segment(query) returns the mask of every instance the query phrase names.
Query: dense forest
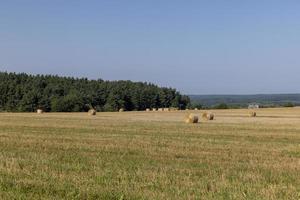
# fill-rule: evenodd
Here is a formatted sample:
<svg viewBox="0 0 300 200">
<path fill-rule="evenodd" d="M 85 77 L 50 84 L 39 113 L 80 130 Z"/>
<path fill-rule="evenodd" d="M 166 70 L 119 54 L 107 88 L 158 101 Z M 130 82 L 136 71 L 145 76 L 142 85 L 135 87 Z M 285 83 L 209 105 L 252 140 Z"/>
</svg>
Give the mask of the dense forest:
<svg viewBox="0 0 300 200">
<path fill-rule="evenodd" d="M 18 74 L 14 73 L 0 72 L 0 111 L 25 112 L 33 112 L 38 109 L 42 109 L 49 112 L 75 112 L 86 111 L 92 107 L 99 111 L 116 111 L 122 108 L 129 111 L 136 110 L 144 110 L 147 108 L 174 107 L 184 109 L 189 105 L 190 101 L 189 97 L 181 94 L 175 89 L 171 88 L 159 87 L 153 84 L 149 83 L 126 81 L 117 81 L 91 80 L 84 78 L 61 77 L 50 75 L 30 75 L 23 73 Z"/>
</svg>

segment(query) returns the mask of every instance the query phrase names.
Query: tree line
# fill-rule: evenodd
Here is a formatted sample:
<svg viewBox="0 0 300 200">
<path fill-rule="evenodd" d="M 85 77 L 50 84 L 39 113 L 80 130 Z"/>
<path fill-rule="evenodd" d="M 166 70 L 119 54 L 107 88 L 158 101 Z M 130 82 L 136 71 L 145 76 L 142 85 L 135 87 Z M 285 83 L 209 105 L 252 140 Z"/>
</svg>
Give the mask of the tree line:
<svg viewBox="0 0 300 200">
<path fill-rule="evenodd" d="M 14 112 L 33 112 L 39 109 L 49 112 L 77 112 L 86 111 L 93 108 L 99 111 L 116 111 L 122 108 L 129 111 L 137 110 L 144 110 L 147 108 L 174 107 L 184 109 L 190 105 L 190 100 L 188 96 L 182 95 L 174 88 L 159 87 L 153 84 L 144 82 L 120 81 L 105 81 L 101 79 L 95 80 L 91 80 L 84 78 L 63 77 L 51 75 L 30 75 L 23 73 L 18 74 L 14 73 L 0 72 L 0 110 Z"/>
</svg>

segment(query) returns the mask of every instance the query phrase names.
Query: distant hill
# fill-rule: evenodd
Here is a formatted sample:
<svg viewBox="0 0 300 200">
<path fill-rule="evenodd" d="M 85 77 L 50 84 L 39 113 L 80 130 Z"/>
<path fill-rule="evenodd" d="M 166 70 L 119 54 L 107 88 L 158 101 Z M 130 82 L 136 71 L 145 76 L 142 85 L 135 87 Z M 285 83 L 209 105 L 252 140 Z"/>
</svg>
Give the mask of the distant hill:
<svg viewBox="0 0 300 200">
<path fill-rule="evenodd" d="M 205 107 L 212 107 L 222 103 L 224 103 L 232 107 L 246 107 L 249 105 L 247 104 L 255 103 L 259 104 L 263 106 L 283 106 L 289 104 L 287 103 L 291 103 L 295 105 L 300 105 L 300 94 L 258 94 L 256 95 L 189 95 L 189 96 L 191 100 L 192 104 L 200 104 L 204 106 Z"/>
</svg>

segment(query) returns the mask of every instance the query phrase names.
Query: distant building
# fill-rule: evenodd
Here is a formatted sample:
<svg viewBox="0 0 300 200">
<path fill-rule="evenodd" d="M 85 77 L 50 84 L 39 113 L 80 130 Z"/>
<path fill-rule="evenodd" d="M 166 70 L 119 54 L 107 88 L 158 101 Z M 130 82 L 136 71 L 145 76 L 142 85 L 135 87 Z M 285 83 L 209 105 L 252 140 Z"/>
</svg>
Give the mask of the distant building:
<svg viewBox="0 0 300 200">
<path fill-rule="evenodd" d="M 260 107 L 260 105 L 255 103 L 250 104 L 248 105 L 248 109 L 259 109 Z"/>
</svg>

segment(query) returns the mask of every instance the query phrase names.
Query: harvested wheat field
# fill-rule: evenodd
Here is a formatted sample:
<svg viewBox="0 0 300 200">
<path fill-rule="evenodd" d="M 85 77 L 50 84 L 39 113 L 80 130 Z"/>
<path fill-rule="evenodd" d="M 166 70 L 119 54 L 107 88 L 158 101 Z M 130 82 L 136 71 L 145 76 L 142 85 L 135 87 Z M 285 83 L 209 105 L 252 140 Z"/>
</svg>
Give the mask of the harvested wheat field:
<svg viewBox="0 0 300 200">
<path fill-rule="evenodd" d="M 201 118 L 198 124 L 186 124 L 183 120 L 184 116 L 192 111 L 148 112 L 99 113 L 95 116 L 89 116 L 85 113 L 46 113 L 42 115 L 13 113 L 0 113 L 0 199 L 212 199 L 300 199 L 300 108 L 286 108 L 284 109 L 258 109 L 256 118 L 249 118 L 249 110 L 212 110 L 217 119 L 204 122 Z M 201 117 L 202 110 L 191 112 Z"/>
</svg>

